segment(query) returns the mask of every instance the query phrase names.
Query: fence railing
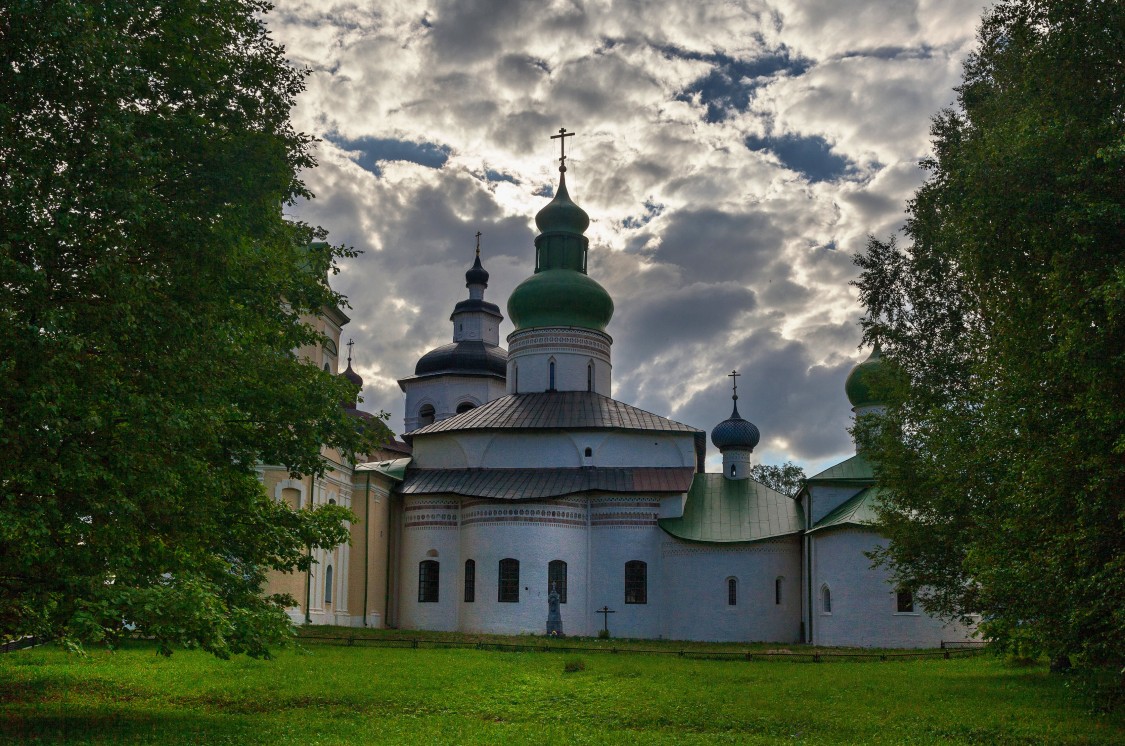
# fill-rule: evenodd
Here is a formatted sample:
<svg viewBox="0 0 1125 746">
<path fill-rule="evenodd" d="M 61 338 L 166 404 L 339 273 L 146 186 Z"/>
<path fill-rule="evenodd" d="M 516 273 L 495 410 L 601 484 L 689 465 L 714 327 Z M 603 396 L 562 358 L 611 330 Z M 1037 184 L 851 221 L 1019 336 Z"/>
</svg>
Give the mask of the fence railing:
<svg viewBox="0 0 1125 746">
<path fill-rule="evenodd" d="M 25 649 L 39 645 L 42 641 L 36 637 L 30 636 L 8 641 L 0 644 L 0 653 L 7 653 Z"/>
<path fill-rule="evenodd" d="M 419 638 L 406 638 L 311 635 L 302 634 L 297 637 L 301 642 L 353 647 L 361 646 L 421 649 L 455 648 L 512 652 L 579 653 L 671 655 L 683 658 L 721 660 L 776 660 L 817 663 L 838 660 L 883 661 L 902 659 L 948 659 L 975 655 L 982 650 L 984 643 L 971 643 L 941 642 L 941 648 L 908 652 L 816 651 L 794 651 L 783 650 L 753 651 L 749 650 L 733 651 L 687 649 L 621 647 L 616 645 L 602 646 L 570 645 L 537 641 L 524 643 L 442 640 Z"/>
</svg>

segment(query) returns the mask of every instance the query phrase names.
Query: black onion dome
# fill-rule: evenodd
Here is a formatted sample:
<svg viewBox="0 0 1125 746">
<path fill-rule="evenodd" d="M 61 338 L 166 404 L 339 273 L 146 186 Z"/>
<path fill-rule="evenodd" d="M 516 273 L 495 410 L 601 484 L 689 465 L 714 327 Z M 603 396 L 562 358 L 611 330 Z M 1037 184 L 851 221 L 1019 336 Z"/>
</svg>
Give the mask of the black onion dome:
<svg viewBox="0 0 1125 746">
<path fill-rule="evenodd" d="M 476 284 L 487 286 L 489 278 L 489 273 L 483 267 L 481 263 L 479 254 L 477 254 L 474 265 L 466 273 L 466 287 Z"/>
<path fill-rule="evenodd" d="M 349 360 L 346 370 L 340 374 L 340 375 L 361 389 L 363 385 L 363 380 L 361 376 L 352 369 L 350 361 Z"/>
<path fill-rule="evenodd" d="M 752 450 L 758 443 L 760 439 L 760 432 L 756 426 L 739 415 L 736 403 L 730 418 L 718 424 L 712 431 L 711 436 L 712 442 L 721 452 L 730 449 L 736 448 Z"/>
<path fill-rule="evenodd" d="M 482 341 L 462 341 L 441 346 L 427 353 L 419 359 L 415 371 L 415 376 L 445 374 L 476 375 L 491 375 L 506 376 L 507 368 L 507 351 L 496 345 L 487 344 Z"/>
</svg>

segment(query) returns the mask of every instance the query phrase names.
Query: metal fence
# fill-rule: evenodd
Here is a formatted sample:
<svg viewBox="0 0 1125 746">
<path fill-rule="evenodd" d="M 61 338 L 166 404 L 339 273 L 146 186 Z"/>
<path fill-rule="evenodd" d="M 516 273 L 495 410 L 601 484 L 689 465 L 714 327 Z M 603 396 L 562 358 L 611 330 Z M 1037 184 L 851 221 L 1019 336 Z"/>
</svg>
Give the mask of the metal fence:
<svg viewBox="0 0 1125 746">
<path fill-rule="evenodd" d="M 350 636 L 298 635 L 299 642 L 352 647 L 381 647 L 419 649 L 470 649 L 509 652 L 576 653 L 670 655 L 682 658 L 713 660 L 773 660 L 820 663 L 841 660 L 876 661 L 932 659 L 947 659 L 973 656 L 982 650 L 985 643 L 967 642 L 941 642 L 941 648 L 910 652 L 887 652 L 791 651 L 785 650 L 753 651 L 749 650 L 733 651 L 686 649 L 667 649 L 623 647 L 614 645 L 600 646 L 570 645 L 538 641 L 523 643 L 441 640 L 418 638 L 379 638 Z"/>
</svg>

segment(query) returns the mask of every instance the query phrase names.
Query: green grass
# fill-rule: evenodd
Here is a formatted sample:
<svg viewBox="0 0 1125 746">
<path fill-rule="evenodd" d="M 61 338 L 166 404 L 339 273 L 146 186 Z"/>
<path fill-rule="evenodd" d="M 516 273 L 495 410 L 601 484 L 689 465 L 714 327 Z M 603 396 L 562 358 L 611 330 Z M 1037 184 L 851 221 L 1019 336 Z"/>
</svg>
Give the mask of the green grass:
<svg viewBox="0 0 1125 746">
<path fill-rule="evenodd" d="M 504 653 L 463 649 L 350 648 L 309 643 L 301 650 L 284 651 L 271 661 L 240 659 L 223 662 L 203 653 L 183 652 L 161 659 L 148 644 L 134 643 L 117 652 L 95 651 L 80 657 L 48 646 L 0 656 L 0 740 L 7 743 L 187 744 L 553 743 L 1048 744 L 1119 744 L 1125 742 L 1125 730 L 1120 714 L 1095 716 L 1067 677 L 1049 676 L 1043 667 L 1013 668 L 988 655 L 959 659 L 824 664 L 701 660 L 664 655 Z M 563 672 L 568 660 L 581 658 L 585 670 Z"/>
</svg>

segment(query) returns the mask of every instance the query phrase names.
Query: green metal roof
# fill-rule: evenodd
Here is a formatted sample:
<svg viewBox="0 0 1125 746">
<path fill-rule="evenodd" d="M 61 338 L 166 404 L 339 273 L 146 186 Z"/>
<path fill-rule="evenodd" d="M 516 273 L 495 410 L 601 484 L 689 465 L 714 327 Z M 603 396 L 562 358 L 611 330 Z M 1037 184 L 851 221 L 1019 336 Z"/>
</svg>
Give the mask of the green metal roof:
<svg viewBox="0 0 1125 746">
<path fill-rule="evenodd" d="M 878 520 L 873 506 L 877 501 L 881 491 L 879 487 L 867 487 L 837 507 L 815 524 L 809 533 L 827 528 L 845 525 L 855 525 L 866 526 L 875 524 Z"/>
<path fill-rule="evenodd" d="M 696 474 L 689 492 L 682 517 L 660 519 L 659 524 L 669 535 L 689 541 L 711 543 L 746 543 L 800 532 L 803 528 L 803 520 L 796 501 L 768 487 L 750 479 L 738 480 L 727 479 L 721 474 L 701 474 Z"/>
<path fill-rule="evenodd" d="M 858 454 L 807 479 L 806 483 L 823 482 L 872 482 L 874 478 L 874 473 L 871 465 L 864 455 Z"/>
<path fill-rule="evenodd" d="M 398 459 L 378 462 L 372 462 L 360 464 L 355 467 L 355 472 L 367 472 L 372 471 L 377 472 L 394 480 L 401 482 L 404 477 L 407 466 L 411 463 L 412 457 L 407 457 Z"/>
</svg>

